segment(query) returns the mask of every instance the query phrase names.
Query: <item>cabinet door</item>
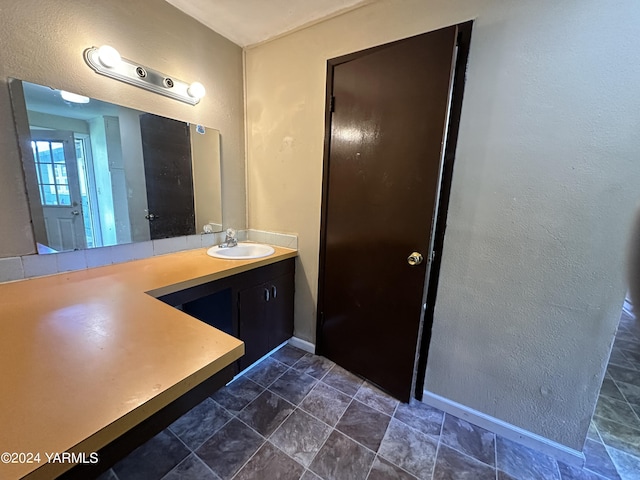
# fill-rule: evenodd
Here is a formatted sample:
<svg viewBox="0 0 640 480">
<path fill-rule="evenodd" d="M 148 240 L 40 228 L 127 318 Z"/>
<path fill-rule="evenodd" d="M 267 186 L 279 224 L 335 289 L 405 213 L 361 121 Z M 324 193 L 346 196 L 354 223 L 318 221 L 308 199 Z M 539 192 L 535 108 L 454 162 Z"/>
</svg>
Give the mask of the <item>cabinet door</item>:
<svg viewBox="0 0 640 480">
<path fill-rule="evenodd" d="M 292 337 L 294 325 L 294 275 L 292 273 L 278 277 L 269 283 L 271 297 L 268 306 L 269 317 L 268 319 L 269 325 L 268 329 L 269 333 L 269 348 L 272 349 Z"/>
<path fill-rule="evenodd" d="M 240 339 L 245 343 L 245 354 L 240 360 L 240 369 L 245 369 L 269 351 L 268 333 L 267 308 L 268 304 L 266 294 L 270 295 L 267 284 L 259 284 L 259 285 L 239 291 L 238 296 L 239 334 Z"/>
</svg>

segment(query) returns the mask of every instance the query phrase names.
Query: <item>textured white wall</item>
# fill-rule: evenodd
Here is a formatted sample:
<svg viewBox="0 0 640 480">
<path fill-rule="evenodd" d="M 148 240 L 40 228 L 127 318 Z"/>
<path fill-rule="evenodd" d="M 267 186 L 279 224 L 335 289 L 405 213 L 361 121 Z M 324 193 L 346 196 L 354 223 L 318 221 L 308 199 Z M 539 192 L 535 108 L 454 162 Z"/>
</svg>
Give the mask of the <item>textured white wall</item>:
<svg viewBox="0 0 640 480">
<path fill-rule="evenodd" d="M 474 35 L 455 171 L 426 383 L 426 389 L 577 449 L 582 447 L 618 321 L 625 290 L 623 260 L 631 213 L 640 196 L 640 135 L 640 55 L 633 43 L 639 32 L 640 6 L 637 2 L 586 2 L 537 3 L 501 11 L 507 17 L 485 26 L 481 15 Z"/>
<path fill-rule="evenodd" d="M 640 54 L 637 48 L 640 3 L 634 0 L 577 0 L 526 2 L 506 2 L 499 0 L 384 0 L 246 51 L 249 228 L 299 233 L 299 257 L 296 290 L 296 336 L 314 341 L 318 264 L 326 59 L 475 18 L 444 252 L 425 388 L 432 392 L 575 449 L 581 449 L 603 375 L 625 291 L 622 259 L 631 211 L 638 200 L 640 136 Z"/>
<path fill-rule="evenodd" d="M 242 49 L 181 12 L 163 0 L 111 0 L 107 2 L 87 0 L 0 0 L 0 126 L 0 206 L 0 257 L 26 254 L 35 252 L 16 137 L 6 79 L 12 77 L 60 88 L 133 108 L 212 127 L 221 131 L 224 223 L 243 229 L 246 223 L 243 80 Z M 82 53 L 87 47 L 109 44 L 118 49 L 123 56 L 187 81 L 200 81 L 207 87 L 207 95 L 200 104 L 194 107 L 97 74 L 85 64 Z"/>
</svg>

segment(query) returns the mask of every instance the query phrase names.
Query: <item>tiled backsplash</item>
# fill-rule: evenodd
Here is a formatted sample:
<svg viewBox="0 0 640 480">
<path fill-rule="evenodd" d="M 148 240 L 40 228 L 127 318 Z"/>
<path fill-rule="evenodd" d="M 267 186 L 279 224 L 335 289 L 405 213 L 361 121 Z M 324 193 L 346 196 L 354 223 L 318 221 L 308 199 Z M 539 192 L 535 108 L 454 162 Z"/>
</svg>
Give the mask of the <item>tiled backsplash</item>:
<svg viewBox="0 0 640 480">
<path fill-rule="evenodd" d="M 298 239 L 296 235 L 284 234 L 258 230 L 248 229 L 250 230 L 246 230 L 248 236 L 247 240 L 259 243 L 263 243 L 273 245 L 294 249 L 298 249 Z"/>
<path fill-rule="evenodd" d="M 46 255 L 31 255 L 19 257 L 0 258 L 0 283 L 53 274 L 85 269 L 152 257 L 179 251 L 209 247 L 223 242 L 225 238 L 225 232 L 210 234 L 201 234 L 120 245 Z M 287 248 L 297 249 L 297 236 L 249 229 L 237 231 L 237 238 L 241 241 L 251 241 L 279 246 Z"/>
</svg>

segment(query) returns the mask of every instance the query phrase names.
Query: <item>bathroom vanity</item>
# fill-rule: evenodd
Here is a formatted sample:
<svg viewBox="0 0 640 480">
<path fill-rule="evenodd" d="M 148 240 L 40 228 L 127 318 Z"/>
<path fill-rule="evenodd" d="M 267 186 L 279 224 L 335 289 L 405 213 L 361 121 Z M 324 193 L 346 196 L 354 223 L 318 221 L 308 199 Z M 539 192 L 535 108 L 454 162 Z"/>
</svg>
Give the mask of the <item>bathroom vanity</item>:
<svg viewBox="0 0 640 480">
<path fill-rule="evenodd" d="M 239 359 L 238 368 L 243 370 L 293 335 L 294 278 L 295 258 L 290 258 L 228 277 L 159 297 L 163 301 L 180 309 L 186 313 L 245 342 L 245 355 Z"/>
<path fill-rule="evenodd" d="M 89 453 L 98 452 L 103 467 L 151 437 L 230 380 L 239 371 L 293 335 L 293 289 L 295 250 L 276 247 L 273 256 L 250 260 L 224 260 L 208 257 L 204 248 L 120 264 L 0 285 L 0 352 L 3 375 L 0 396 L 0 452 L 40 453 L 40 462 L 0 463 L 0 478 L 53 478 L 59 475 L 82 477 L 91 467 Z M 46 453 L 85 452 L 88 465 L 73 467 L 72 463 L 47 463 Z"/>
</svg>

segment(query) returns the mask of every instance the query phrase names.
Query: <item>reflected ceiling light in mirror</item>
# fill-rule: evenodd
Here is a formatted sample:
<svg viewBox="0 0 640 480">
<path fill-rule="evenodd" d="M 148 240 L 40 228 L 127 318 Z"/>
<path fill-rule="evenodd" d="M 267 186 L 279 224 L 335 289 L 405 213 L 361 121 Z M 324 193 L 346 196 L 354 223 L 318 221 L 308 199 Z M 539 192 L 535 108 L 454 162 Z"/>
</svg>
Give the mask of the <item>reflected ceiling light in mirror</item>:
<svg viewBox="0 0 640 480">
<path fill-rule="evenodd" d="M 199 82 L 188 83 L 122 57 L 116 49 L 106 44 L 98 48 L 94 47 L 87 48 L 84 52 L 85 61 L 92 69 L 98 73 L 154 92 L 195 106 L 205 94 L 205 87 Z"/>
<path fill-rule="evenodd" d="M 90 99 L 89 97 L 62 90 L 60 90 L 61 97 L 66 101 L 74 103 L 83 104 L 89 103 Z"/>
</svg>

